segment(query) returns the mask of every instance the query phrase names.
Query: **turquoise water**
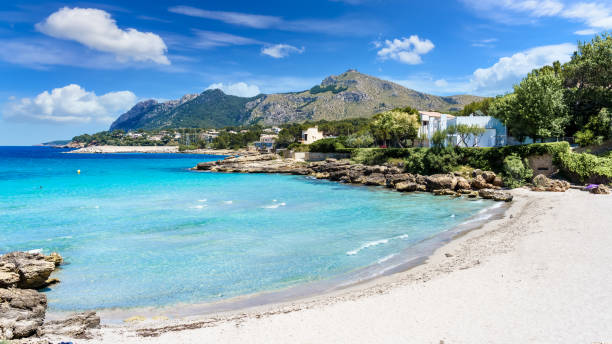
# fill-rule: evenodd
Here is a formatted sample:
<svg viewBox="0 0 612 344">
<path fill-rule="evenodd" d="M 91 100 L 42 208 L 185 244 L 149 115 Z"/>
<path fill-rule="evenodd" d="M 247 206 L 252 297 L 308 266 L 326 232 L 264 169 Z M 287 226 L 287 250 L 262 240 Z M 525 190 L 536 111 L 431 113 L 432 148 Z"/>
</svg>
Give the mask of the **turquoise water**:
<svg viewBox="0 0 612 344">
<path fill-rule="evenodd" d="M 470 201 L 417 193 L 403 194 L 380 188 L 348 185 L 300 176 L 253 174 L 202 173 L 187 170 L 198 162 L 217 159 L 213 156 L 174 154 L 124 154 L 118 155 L 82 154 L 61 154 L 62 150 L 42 147 L 0 147 L 0 253 L 16 250 L 42 249 L 46 253 L 58 250 L 68 262 L 57 275 L 62 282 L 46 291 L 51 310 L 71 310 L 170 305 L 182 302 L 192 303 L 214 301 L 234 296 L 284 288 L 307 282 L 328 279 L 383 261 L 421 241 L 459 224 L 491 204 L 487 201 Z"/>
</svg>

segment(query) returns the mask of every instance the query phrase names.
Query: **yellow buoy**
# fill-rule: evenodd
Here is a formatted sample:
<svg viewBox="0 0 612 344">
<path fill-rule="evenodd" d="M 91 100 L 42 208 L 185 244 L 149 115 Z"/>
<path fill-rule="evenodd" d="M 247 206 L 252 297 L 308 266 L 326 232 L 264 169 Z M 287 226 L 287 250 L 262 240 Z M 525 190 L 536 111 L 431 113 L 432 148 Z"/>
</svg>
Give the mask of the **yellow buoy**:
<svg viewBox="0 0 612 344">
<path fill-rule="evenodd" d="M 77 174 L 80 174 L 81 172 L 80 168 L 78 171 L 77 169 Z"/>
</svg>

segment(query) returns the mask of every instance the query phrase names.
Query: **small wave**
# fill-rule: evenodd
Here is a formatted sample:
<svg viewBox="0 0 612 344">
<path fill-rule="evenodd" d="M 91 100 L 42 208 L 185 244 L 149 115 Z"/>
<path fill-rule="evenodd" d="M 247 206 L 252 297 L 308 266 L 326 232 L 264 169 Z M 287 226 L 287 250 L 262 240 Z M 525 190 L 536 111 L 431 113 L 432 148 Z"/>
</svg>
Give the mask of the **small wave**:
<svg viewBox="0 0 612 344">
<path fill-rule="evenodd" d="M 197 201 L 199 202 L 207 202 L 207 199 L 201 199 L 199 200 Z"/>
<path fill-rule="evenodd" d="M 263 207 L 263 208 L 270 209 L 275 209 L 281 206 L 285 206 L 287 204 L 284 202 L 280 203 L 270 205 L 264 206 Z"/>
<path fill-rule="evenodd" d="M 43 249 L 41 248 L 37 248 L 39 249 L 34 249 L 26 251 L 28 253 L 36 254 L 37 253 L 41 254 L 43 253 Z"/>
<path fill-rule="evenodd" d="M 231 200 L 227 201 L 223 201 L 224 204 L 231 204 L 234 202 Z"/>
<path fill-rule="evenodd" d="M 455 214 L 451 214 L 450 217 L 453 218 L 457 216 Z"/>
<path fill-rule="evenodd" d="M 396 254 L 393 254 L 389 255 L 378 260 L 377 263 L 380 264 L 385 262 L 391 259 L 396 256 L 398 255 Z"/>
<path fill-rule="evenodd" d="M 355 255 L 357 254 L 364 249 L 371 247 L 376 246 L 383 244 L 387 244 L 389 241 L 393 240 L 402 239 L 406 239 L 410 237 L 406 234 L 401 235 L 390 238 L 383 239 L 374 241 L 368 242 L 362 245 L 357 249 L 346 252 L 347 255 Z"/>
<path fill-rule="evenodd" d="M 195 209 L 202 209 L 206 206 L 204 205 L 198 205 L 194 206 L 190 207 L 190 208 Z"/>
</svg>

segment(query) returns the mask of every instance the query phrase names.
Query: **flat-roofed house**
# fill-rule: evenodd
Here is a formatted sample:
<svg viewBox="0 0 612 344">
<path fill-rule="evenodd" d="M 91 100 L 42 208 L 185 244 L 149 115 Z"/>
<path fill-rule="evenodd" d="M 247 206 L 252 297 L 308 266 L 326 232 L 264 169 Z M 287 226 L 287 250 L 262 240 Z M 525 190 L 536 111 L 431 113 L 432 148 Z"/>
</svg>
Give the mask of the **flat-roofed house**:
<svg viewBox="0 0 612 344">
<path fill-rule="evenodd" d="M 302 131 L 302 136 L 300 142 L 303 144 L 310 144 L 316 141 L 324 138 L 324 133 L 319 131 L 317 126 L 315 126 Z"/>
</svg>

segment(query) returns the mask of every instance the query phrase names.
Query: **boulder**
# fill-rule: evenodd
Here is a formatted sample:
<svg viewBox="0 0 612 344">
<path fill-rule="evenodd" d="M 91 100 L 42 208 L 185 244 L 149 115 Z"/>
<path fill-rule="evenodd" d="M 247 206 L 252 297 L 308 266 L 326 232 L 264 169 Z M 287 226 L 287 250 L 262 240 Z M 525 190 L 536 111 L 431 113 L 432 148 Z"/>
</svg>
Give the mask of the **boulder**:
<svg viewBox="0 0 612 344">
<path fill-rule="evenodd" d="M 594 194 L 610 194 L 610 189 L 604 185 L 603 184 L 599 184 L 597 187 L 590 189 L 590 192 Z"/>
<path fill-rule="evenodd" d="M 45 295 L 30 289 L 17 289 L 11 288 L 9 289 L 0 289 L 0 339 L 15 339 L 24 338 L 35 334 L 39 328 L 43 323 L 47 306 L 47 300 Z"/>
<path fill-rule="evenodd" d="M 210 161 L 212 162 L 206 162 L 198 163 L 196 167 L 197 170 L 210 170 L 214 165 L 215 167 L 216 163 L 215 161 Z"/>
<path fill-rule="evenodd" d="M 542 191 L 559 192 L 563 192 L 567 191 L 570 187 L 569 182 L 561 180 L 551 179 L 542 174 L 541 174 L 534 177 L 532 181 L 533 184 L 532 191 Z"/>
<path fill-rule="evenodd" d="M 411 182 L 415 182 L 415 178 L 412 174 L 406 173 L 401 173 L 397 174 L 386 174 L 387 184 L 389 187 L 393 187 L 398 183 L 407 181 Z"/>
<path fill-rule="evenodd" d="M 483 171 L 481 175 L 487 183 L 492 184 L 494 181 L 496 177 L 496 175 L 494 172 L 490 171 Z"/>
<path fill-rule="evenodd" d="M 457 182 L 457 178 L 452 174 L 436 174 L 427 177 L 426 180 L 427 189 L 430 190 L 447 189 L 451 189 L 451 190 L 455 189 Z"/>
<path fill-rule="evenodd" d="M 477 175 L 476 177 L 472 179 L 471 184 L 471 188 L 475 190 L 486 189 L 491 189 L 492 185 L 486 182 L 486 181 L 482 175 Z"/>
<path fill-rule="evenodd" d="M 471 188 L 469 181 L 462 177 L 457 177 L 457 183 L 455 189 L 458 190 L 467 190 Z"/>
<path fill-rule="evenodd" d="M 59 253 L 55 252 L 53 252 L 49 255 L 44 257 L 44 258 L 46 261 L 54 263 L 54 264 L 57 268 L 59 266 L 63 263 L 63 259 L 62 257 Z"/>
<path fill-rule="evenodd" d="M 93 338 L 90 330 L 100 328 L 100 318 L 95 312 L 91 311 L 90 312 L 78 313 L 72 315 L 63 320 L 59 320 L 46 322 L 39 332 L 40 335 L 47 336 L 56 336 L 62 338 L 91 339 Z"/>
<path fill-rule="evenodd" d="M 417 189 L 419 185 L 414 182 L 407 181 L 403 181 L 395 184 L 395 188 L 397 191 L 404 192 L 410 192 L 417 191 Z"/>
<path fill-rule="evenodd" d="M 427 191 L 427 189 L 426 185 L 422 184 L 417 184 L 416 192 L 417 191 L 423 192 Z"/>
<path fill-rule="evenodd" d="M 15 264 L 11 262 L 5 261 L 0 261 L 0 288 L 16 287 L 20 279 L 19 272 Z"/>
<path fill-rule="evenodd" d="M 486 199 L 492 199 L 496 201 L 503 201 L 508 202 L 512 201 L 513 197 L 509 192 L 499 190 L 491 189 L 481 189 L 478 193 L 479 196 Z"/>
<path fill-rule="evenodd" d="M 433 190 L 433 194 L 436 195 L 442 195 L 453 196 L 457 196 L 457 193 L 454 191 L 450 189 L 435 189 L 437 190 Z"/>
<path fill-rule="evenodd" d="M 313 176 L 317 179 L 326 179 L 330 177 L 330 173 L 326 172 L 315 172 Z"/>
<path fill-rule="evenodd" d="M 503 181 L 501 177 L 500 176 L 496 176 L 492 183 L 494 186 L 499 187 L 503 187 Z"/>
<path fill-rule="evenodd" d="M 386 186 L 387 182 L 385 175 L 381 173 L 373 173 L 371 174 L 365 178 L 365 180 L 364 184 L 367 185 Z"/>
<path fill-rule="evenodd" d="M 14 252 L 0 256 L 0 265 L 2 265 L 4 270 L 7 270 L 11 265 L 14 265 L 20 278 L 16 285 L 19 288 L 39 288 L 44 286 L 51 273 L 55 270 L 55 263 L 47 261 L 42 253 Z"/>
</svg>

